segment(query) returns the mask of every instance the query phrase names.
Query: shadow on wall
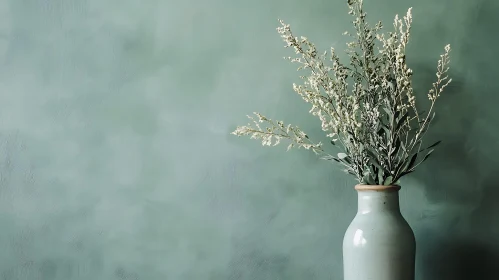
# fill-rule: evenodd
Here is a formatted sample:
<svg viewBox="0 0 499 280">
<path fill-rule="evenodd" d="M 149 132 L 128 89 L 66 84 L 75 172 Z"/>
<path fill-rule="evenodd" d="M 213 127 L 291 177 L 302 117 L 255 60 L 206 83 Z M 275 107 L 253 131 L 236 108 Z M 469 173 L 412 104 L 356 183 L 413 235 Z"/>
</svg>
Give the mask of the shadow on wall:
<svg viewBox="0 0 499 280">
<path fill-rule="evenodd" d="M 429 251 L 424 256 L 422 260 L 424 279 L 433 280 L 468 280 L 472 279 L 489 280 L 496 280 L 499 276 L 499 223 L 497 222 L 499 214 L 499 205 L 496 198 L 499 197 L 499 176 L 492 180 L 492 182 L 482 190 L 483 194 L 483 199 L 479 201 L 478 206 L 470 213 L 468 227 L 464 234 L 453 232 L 452 228 L 444 229 L 445 233 L 437 235 L 435 232 L 427 232 L 424 234 L 434 234 L 440 237 L 433 240 L 426 250 Z"/>
<path fill-rule="evenodd" d="M 465 280 L 476 279 L 485 280 L 499 279 L 499 113 L 499 84 L 497 80 L 499 72 L 495 62 L 499 60 L 499 54 L 494 48 L 499 42 L 499 37 L 490 35 L 495 34 L 499 21 L 496 15 L 499 10 L 499 5 L 493 0 L 484 0 L 476 2 L 477 8 L 466 24 L 461 27 L 467 35 L 459 47 L 459 52 L 453 53 L 455 57 L 459 57 L 459 69 L 465 70 L 460 78 L 452 74 L 455 81 L 440 102 L 436 112 L 440 117 L 435 123 L 432 131 L 435 137 L 444 140 L 437 152 L 415 176 L 425 187 L 426 196 L 430 203 L 440 205 L 441 212 L 433 228 L 421 230 L 420 235 L 422 240 L 418 248 L 422 248 L 419 257 L 421 274 L 425 280 Z M 432 74 L 424 79 L 424 85 L 434 78 L 434 70 L 419 69 Z"/>
<path fill-rule="evenodd" d="M 499 255 L 496 250 L 492 249 L 486 245 L 478 243 L 474 243 L 467 240 L 454 240 L 451 242 L 441 244 L 435 254 L 432 258 L 432 262 L 427 263 L 426 268 L 428 277 L 425 279 L 454 280 L 471 280 L 475 279 L 486 280 L 497 280 L 499 273 Z"/>
</svg>

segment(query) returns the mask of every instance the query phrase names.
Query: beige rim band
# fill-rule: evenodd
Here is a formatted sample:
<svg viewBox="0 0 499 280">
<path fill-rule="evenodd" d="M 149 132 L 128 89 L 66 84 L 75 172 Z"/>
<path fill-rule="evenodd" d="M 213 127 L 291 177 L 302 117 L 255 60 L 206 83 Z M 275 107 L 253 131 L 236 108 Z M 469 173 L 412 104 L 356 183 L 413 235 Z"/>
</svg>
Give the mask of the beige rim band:
<svg viewBox="0 0 499 280">
<path fill-rule="evenodd" d="M 365 185 L 359 184 L 355 186 L 355 190 L 360 191 L 398 191 L 402 188 L 400 186 L 396 185 L 387 186 L 379 185 Z"/>
</svg>

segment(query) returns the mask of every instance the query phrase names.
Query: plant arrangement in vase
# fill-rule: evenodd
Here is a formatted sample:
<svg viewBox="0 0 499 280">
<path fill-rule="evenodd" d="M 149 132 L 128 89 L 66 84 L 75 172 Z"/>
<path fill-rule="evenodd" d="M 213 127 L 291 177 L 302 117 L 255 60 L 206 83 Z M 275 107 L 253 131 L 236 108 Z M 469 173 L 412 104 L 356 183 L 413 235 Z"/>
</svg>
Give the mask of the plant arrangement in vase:
<svg viewBox="0 0 499 280">
<path fill-rule="evenodd" d="M 451 80 L 448 75 L 450 46 L 446 44 L 444 51 L 437 63 L 436 79 L 429 90 L 427 96 L 430 102 L 428 110 L 422 111 L 418 109 L 412 83 L 413 71 L 406 65 L 406 48 L 409 41 L 412 19 L 411 8 L 403 18 L 395 17 L 393 31 L 382 33 L 383 25 L 379 22 L 373 26 L 368 24 L 361 0 L 348 0 L 349 14 L 353 16 L 354 31 L 343 33 L 352 38 L 346 50 L 349 60 L 348 64 L 342 62 L 334 48 L 319 54 L 314 44 L 305 37 L 295 37 L 288 24 L 280 20 L 281 26 L 276 29 L 288 47 L 294 49 L 295 57 L 287 57 L 290 61 L 299 65 L 298 70 L 307 72 L 301 84 L 293 84 L 293 89 L 311 106 L 310 113 L 319 118 L 324 132 L 338 152 L 332 155 L 325 150 L 322 142 L 315 142 L 299 127 L 273 120 L 259 113 L 247 117 L 252 121 L 247 125 L 238 127 L 231 133 L 238 136 L 246 135 L 259 140 L 266 146 L 276 146 L 284 140 L 288 142 L 288 150 L 294 147 L 309 149 L 326 160 L 335 161 L 344 167 L 345 171 L 354 176 L 360 184 L 371 185 L 397 185 L 402 177 L 412 172 L 429 157 L 440 141 L 424 147 L 423 140 L 434 118 L 435 103 Z"/>
</svg>

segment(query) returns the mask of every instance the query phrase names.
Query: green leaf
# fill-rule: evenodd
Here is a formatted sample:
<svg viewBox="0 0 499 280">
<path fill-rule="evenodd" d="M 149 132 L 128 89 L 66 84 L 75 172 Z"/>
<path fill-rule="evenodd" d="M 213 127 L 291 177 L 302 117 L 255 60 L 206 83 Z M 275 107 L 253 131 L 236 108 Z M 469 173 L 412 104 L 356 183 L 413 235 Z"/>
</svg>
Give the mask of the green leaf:
<svg viewBox="0 0 499 280">
<path fill-rule="evenodd" d="M 338 153 L 338 159 L 348 165 L 352 163 L 350 159 L 347 154 L 343 153 Z"/>
<path fill-rule="evenodd" d="M 369 162 L 373 165 L 378 169 L 382 169 L 379 163 L 378 162 L 376 155 L 369 149 L 365 149 L 366 152 L 369 158 Z"/>
<path fill-rule="evenodd" d="M 397 120 L 400 114 L 400 111 L 396 111 L 394 115 L 394 119 L 396 119 Z"/>
<path fill-rule="evenodd" d="M 395 137 L 395 141 L 393 147 L 393 151 L 388 152 L 390 157 L 393 153 L 393 152 L 397 152 L 400 148 L 401 142 L 399 138 L 400 137 Z"/>
<path fill-rule="evenodd" d="M 404 122 L 405 122 L 409 115 L 409 112 L 407 112 L 399 119 L 401 120 L 398 120 L 395 130 L 398 131 Z"/>
<path fill-rule="evenodd" d="M 371 174 L 366 174 L 365 176 L 364 174 L 363 180 L 365 184 L 370 185 L 374 185 L 375 183 L 371 176 L 369 175 Z"/>
<path fill-rule="evenodd" d="M 377 133 L 380 137 L 382 135 L 384 130 L 382 125 L 378 130 Z M 373 138 L 372 140 L 372 135 L 370 138 L 371 138 L 371 142 L 374 142 Z"/>
<path fill-rule="evenodd" d="M 394 115 L 393 115 L 392 111 L 385 107 L 383 107 L 383 109 L 386 113 L 388 117 L 389 122 L 392 123 L 394 119 Z"/>
<path fill-rule="evenodd" d="M 403 171 L 404 171 L 405 166 L 406 168 L 407 162 L 405 158 L 401 160 L 398 164 L 395 170 L 396 170 L 396 173 L 395 173 L 398 177 L 398 173 L 399 174 Z"/>
<path fill-rule="evenodd" d="M 388 186 L 392 184 L 393 182 L 393 177 L 391 176 L 389 176 L 384 180 L 383 185 Z"/>
<path fill-rule="evenodd" d="M 381 170 L 382 170 L 382 169 L 381 165 L 376 161 L 378 160 L 370 160 L 370 163 L 375 167 L 378 172 Z"/>
<path fill-rule="evenodd" d="M 384 180 L 383 179 L 383 174 L 384 176 L 382 169 L 379 169 L 378 172 L 378 185 L 383 185 Z"/>
<path fill-rule="evenodd" d="M 413 167 L 418 155 L 418 153 L 415 153 L 412 157 L 404 171 L 412 169 L 412 167 Z"/>
<path fill-rule="evenodd" d="M 390 129 L 383 124 L 382 125 L 381 124 L 382 128 L 385 132 L 385 134 L 389 137 L 387 138 L 391 138 L 391 133 Z"/>
<path fill-rule="evenodd" d="M 368 174 L 369 176 L 369 174 L 374 175 L 372 174 L 377 174 L 377 168 L 372 166 L 373 165 L 369 165 L 368 168 L 370 170 L 366 170 L 364 173 L 364 175 Z"/>
<path fill-rule="evenodd" d="M 428 147 L 423 150 L 427 150 L 435 147 L 441 143 L 441 141 L 438 141 Z"/>
<path fill-rule="evenodd" d="M 403 151 L 407 153 L 407 149 L 405 145 L 404 141 L 399 138 L 400 144 L 402 145 L 400 145 L 403 150 Z"/>
<path fill-rule="evenodd" d="M 427 160 L 434 150 L 433 148 L 432 150 L 431 150 L 428 152 L 420 163 L 425 162 L 423 161 Z"/>
<path fill-rule="evenodd" d="M 399 178 L 408 174 L 412 173 L 414 170 L 409 170 L 402 172 L 400 176 L 399 177 Z"/>
<path fill-rule="evenodd" d="M 339 159 L 329 155 L 321 157 L 321 159 L 326 160 L 333 160 L 337 162 L 341 162 L 340 161 Z"/>
</svg>

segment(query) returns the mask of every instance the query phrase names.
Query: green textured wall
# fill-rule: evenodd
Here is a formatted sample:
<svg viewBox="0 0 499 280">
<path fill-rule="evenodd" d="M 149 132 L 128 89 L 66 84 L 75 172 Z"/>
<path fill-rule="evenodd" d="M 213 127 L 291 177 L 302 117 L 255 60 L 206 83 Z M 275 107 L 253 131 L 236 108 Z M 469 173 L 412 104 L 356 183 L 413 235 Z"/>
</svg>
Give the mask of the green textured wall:
<svg viewBox="0 0 499 280">
<path fill-rule="evenodd" d="M 255 111 L 302 126 L 316 139 L 322 137 L 319 122 L 307 113 L 308 108 L 290 88 L 297 77 L 294 66 L 280 58 L 289 55 L 275 30 L 281 17 L 324 49 L 331 44 L 342 50 L 345 38 L 339 35 L 349 26 L 346 1 L 222 0 L 0 0 L 0 279 L 87 280 L 127 279 L 214 280 L 342 279 L 341 243 L 344 231 L 356 212 L 355 181 L 302 149 L 285 153 L 285 146 L 264 149 L 255 141 L 229 135 L 236 125 L 246 123 L 245 115 Z M 419 280 L 499 279 L 499 100 L 497 36 L 499 2 L 494 0 L 421 0 L 415 1 L 365 0 L 371 21 L 382 19 L 387 27 L 396 13 L 403 14 L 410 5 L 414 7 L 413 39 L 408 52 L 410 65 L 414 70 L 417 89 L 424 93 L 433 81 L 436 62 L 445 44 L 452 44 L 453 84 L 439 102 L 438 117 L 430 138 L 444 140 L 435 156 L 404 182 L 401 197 L 403 212 L 414 229 L 418 241 L 417 276 Z"/>
</svg>

